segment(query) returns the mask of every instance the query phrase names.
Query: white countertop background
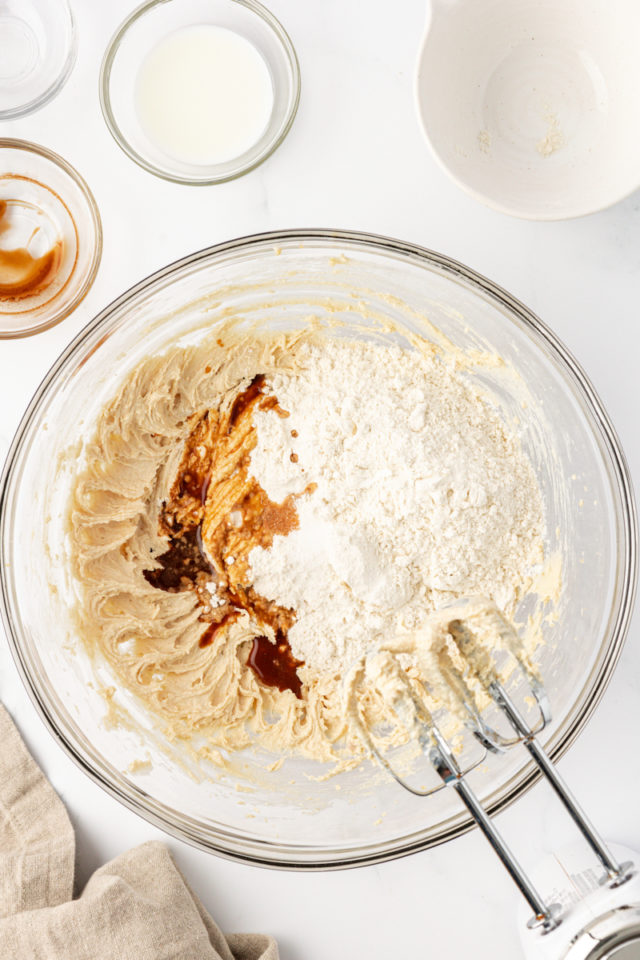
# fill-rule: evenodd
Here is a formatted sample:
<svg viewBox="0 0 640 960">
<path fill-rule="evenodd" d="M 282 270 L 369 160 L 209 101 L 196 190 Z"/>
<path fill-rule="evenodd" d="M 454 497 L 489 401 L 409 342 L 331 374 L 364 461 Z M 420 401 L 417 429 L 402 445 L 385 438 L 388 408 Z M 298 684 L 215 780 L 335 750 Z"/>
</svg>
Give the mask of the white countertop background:
<svg viewBox="0 0 640 960">
<path fill-rule="evenodd" d="M 79 57 L 70 79 L 55 101 L 27 119 L 0 124 L 0 135 L 38 141 L 65 156 L 88 181 L 102 213 L 105 249 L 97 281 L 77 311 L 55 328 L 28 339 L 0 342 L 0 443 L 10 439 L 37 384 L 67 342 L 114 297 L 156 269 L 195 250 L 237 236 L 276 228 L 319 227 L 367 230 L 413 241 L 456 258 L 509 289 L 553 328 L 586 369 L 614 421 L 636 479 L 640 474 L 639 380 L 640 338 L 640 192 L 604 213 L 569 222 L 533 223 L 512 219 L 484 208 L 453 185 L 433 160 L 419 130 L 413 104 L 413 73 L 426 10 L 424 1 L 268 0 L 290 34 L 301 61 L 302 97 L 297 118 L 285 142 L 266 163 L 238 181 L 203 188 L 173 185 L 142 171 L 119 150 L 103 122 L 98 99 L 98 67 L 109 37 L 135 4 L 130 0 L 72 0 L 78 23 Z M 478 831 L 447 845 L 391 863 L 348 871 L 301 875 L 230 863 L 168 838 L 105 794 L 66 757 L 35 714 L 4 642 L 0 646 L 0 698 L 14 715 L 27 743 L 67 805 L 78 834 L 78 880 L 81 886 L 96 867 L 130 846 L 151 838 L 166 839 L 181 869 L 224 930 L 269 931 L 279 940 L 282 960 L 386 960 L 391 957 L 472 958 L 476 960 L 515 960 L 521 955 L 516 930 L 517 893 Z M 640 849 L 638 798 L 640 779 L 640 626 L 636 616 L 616 674 L 595 716 L 559 766 L 606 838 Z M 547 787 L 539 785 L 497 820 L 525 866 L 575 836 L 569 823 Z"/>
</svg>

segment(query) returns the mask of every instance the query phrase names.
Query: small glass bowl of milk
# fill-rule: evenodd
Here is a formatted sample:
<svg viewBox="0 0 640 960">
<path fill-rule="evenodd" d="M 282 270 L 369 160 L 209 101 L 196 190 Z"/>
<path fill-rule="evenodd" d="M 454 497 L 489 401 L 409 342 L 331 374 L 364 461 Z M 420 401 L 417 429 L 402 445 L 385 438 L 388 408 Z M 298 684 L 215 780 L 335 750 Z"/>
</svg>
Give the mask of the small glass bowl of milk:
<svg viewBox="0 0 640 960">
<path fill-rule="evenodd" d="M 110 42 L 102 63 L 100 88 L 102 110 L 108 126 L 119 146 L 143 168 L 167 180 L 190 184 L 212 184 L 241 176 L 265 160 L 284 139 L 294 119 L 300 95 L 300 75 L 296 54 L 287 33 L 271 13 L 254 0 L 151 0 L 136 10 L 120 27 Z"/>
</svg>

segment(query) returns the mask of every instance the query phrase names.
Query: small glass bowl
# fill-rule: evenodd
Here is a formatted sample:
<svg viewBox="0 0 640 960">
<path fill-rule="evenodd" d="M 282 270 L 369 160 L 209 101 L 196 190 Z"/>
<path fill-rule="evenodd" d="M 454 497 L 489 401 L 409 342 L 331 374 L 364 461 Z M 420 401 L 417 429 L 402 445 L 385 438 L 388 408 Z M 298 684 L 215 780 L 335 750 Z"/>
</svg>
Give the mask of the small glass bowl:
<svg viewBox="0 0 640 960">
<path fill-rule="evenodd" d="M 15 246 L 26 246 L 27 240 L 39 234 L 48 250 L 57 242 L 61 246 L 60 262 L 50 282 L 31 295 L 18 298 L 0 298 L 0 338 L 10 338 L 30 335 L 52 326 L 71 313 L 84 297 L 93 283 L 100 262 L 102 249 L 102 231 L 100 215 L 94 198 L 86 183 L 73 167 L 57 154 L 41 146 L 21 140 L 0 138 L 0 201 L 7 204 L 8 223 L 2 225 L 19 239 Z"/>
<path fill-rule="evenodd" d="M 300 97 L 300 73 L 296 54 L 289 37 L 277 19 L 256 0 L 151 0 L 137 9 L 122 23 L 107 48 L 101 68 L 100 97 L 105 120 L 116 141 L 125 153 L 144 169 L 164 179 L 185 184 L 204 185 L 223 182 L 241 176 L 260 164 L 280 145 L 293 123 Z M 139 68 L 147 54 L 164 38 L 180 28 L 208 24 L 229 29 L 249 41 L 263 57 L 271 76 L 274 100 L 270 119 L 261 137 L 245 152 L 225 162 L 206 165 L 185 162 L 167 155 L 146 136 L 136 112 L 134 91 Z"/>
<path fill-rule="evenodd" d="M 77 46 L 73 16 L 67 0 L 19 0 L 19 4 L 7 0 L 0 0 L 0 121 L 24 116 L 40 108 L 54 97 L 65 83 L 75 62 Z"/>
</svg>

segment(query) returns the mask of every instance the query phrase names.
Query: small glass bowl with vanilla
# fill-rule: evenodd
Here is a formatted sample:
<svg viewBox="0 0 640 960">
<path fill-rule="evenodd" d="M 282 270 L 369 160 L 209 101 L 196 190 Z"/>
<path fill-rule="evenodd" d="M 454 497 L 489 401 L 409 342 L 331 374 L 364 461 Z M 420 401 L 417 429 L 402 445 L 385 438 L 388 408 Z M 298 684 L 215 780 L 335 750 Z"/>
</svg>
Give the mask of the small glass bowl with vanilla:
<svg viewBox="0 0 640 960">
<path fill-rule="evenodd" d="M 101 105 L 106 122 L 119 147 L 142 168 L 164 179 L 186 184 L 211 184 L 233 179 L 258 166 L 278 147 L 291 127 L 299 102 L 300 78 L 297 58 L 290 38 L 275 17 L 255 0 L 150 0 L 132 13 L 112 38 L 102 63 L 100 87 Z"/>
<path fill-rule="evenodd" d="M 74 168 L 58 155 L 41 146 L 20 140 L 0 138 L 0 338 L 27 336 L 52 326 L 70 314 L 84 297 L 93 282 L 99 265 L 102 248 L 101 220 L 96 203 L 88 186 Z"/>
</svg>

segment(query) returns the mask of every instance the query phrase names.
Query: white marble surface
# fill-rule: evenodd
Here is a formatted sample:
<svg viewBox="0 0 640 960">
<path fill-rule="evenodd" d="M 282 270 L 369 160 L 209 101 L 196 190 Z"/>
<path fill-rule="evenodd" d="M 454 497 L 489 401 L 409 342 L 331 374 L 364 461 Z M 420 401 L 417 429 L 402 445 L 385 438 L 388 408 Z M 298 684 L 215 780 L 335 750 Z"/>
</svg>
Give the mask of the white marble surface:
<svg viewBox="0 0 640 960">
<path fill-rule="evenodd" d="M 29 340 L 0 341 L 0 438 L 9 439 L 40 377 L 72 336 L 113 297 L 155 269 L 198 248 L 239 235 L 275 228 L 316 226 L 364 229 L 412 240 L 461 260 L 511 290 L 551 325 L 588 370 L 620 433 L 634 476 L 640 475 L 640 432 L 638 426 L 640 251 L 640 193 L 604 213 L 566 223 L 538 224 L 511 219 L 483 208 L 452 185 L 433 161 L 419 133 L 412 100 L 413 69 L 425 15 L 425 0 L 407 0 L 395 6 L 379 0 L 271 1 L 271 7 L 289 31 L 300 56 L 303 91 L 298 117 L 284 145 L 261 167 L 240 180 L 204 189 L 167 184 L 138 169 L 116 146 L 101 119 L 97 89 L 99 61 L 111 33 L 133 6 L 131 0 L 74 0 L 80 39 L 79 60 L 67 85 L 55 101 L 35 115 L 0 126 L 0 135 L 28 138 L 57 150 L 76 166 L 92 187 L 104 218 L 104 256 L 97 281 L 78 311 L 57 327 Z M 302 876 L 233 864 L 169 840 L 169 845 L 198 893 L 225 929 L 269 930 L 279 938 L 283 960 L 346 960 L 363 955 L 374 960 L 395 956 L 472 957 L 476 960 L 513 960 L 520 955 L 515 918 L 517 894 L 477 831 L 446 846 L 393 863 L 352 871 Z M 560 766 L 605 835 L 640 850 L 640 819 L 636 814 L 640 767 L 637 734 L 640 723 L 640 655 L 637 617 L 615 676 L 594 718 Z M 131 845 L 162 834 L 102 792 L 70 762 L 41 724 L 3 644 L 0 648 L 0 698 L 11 710 L 36 757 L 67 804 L 79 836 L 78 872 L 81 884 L 96 866 Z M 546 787 L 539 786 L 498 819 L 526 864 L 574 835 Z"/>
</svg>

